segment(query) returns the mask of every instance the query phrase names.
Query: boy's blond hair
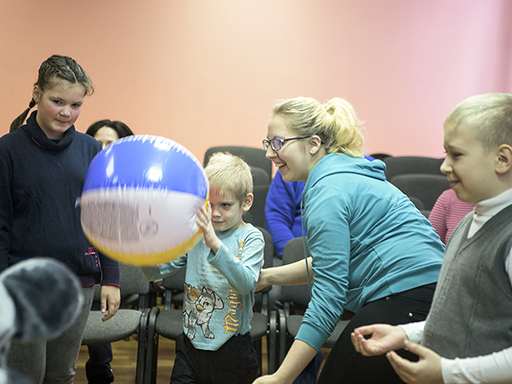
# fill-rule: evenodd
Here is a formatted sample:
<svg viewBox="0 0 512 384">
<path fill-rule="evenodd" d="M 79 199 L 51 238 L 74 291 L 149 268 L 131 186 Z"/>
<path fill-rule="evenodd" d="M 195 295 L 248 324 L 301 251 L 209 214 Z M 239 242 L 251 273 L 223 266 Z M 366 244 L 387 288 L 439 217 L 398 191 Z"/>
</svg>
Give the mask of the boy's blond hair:
<svg viewBox="0 0 512 384">
<path fill-rule="evenodd" d="M 464 100 L 456 106 L 454 110 L 446 117 L 444 124 L 445 128 L 449 126 L 456 127 L 462 124 L 468 124 L 476 129 L 476 137 L 482 144 L 486 150 L 491 151 L 503 144 L 507 144 L 512 146 L 512 95 L 505 93 L 488 93 L 472 96 Z"/>
<path fill-rule="evenodd" d="M 244 202 L 248 194 L 253 192 L 253 180 L 251 170 L 248 164 L 241 158 L 232 154 L 223 152 L 217 152 L 211 156 L 205 169 L 205 171 L 209 181 L 210 187 L 214 186 L 220 190 L 222 195 L 228 192 L 233 194 L 236 199 L 242 203 Z"/>
</svg>

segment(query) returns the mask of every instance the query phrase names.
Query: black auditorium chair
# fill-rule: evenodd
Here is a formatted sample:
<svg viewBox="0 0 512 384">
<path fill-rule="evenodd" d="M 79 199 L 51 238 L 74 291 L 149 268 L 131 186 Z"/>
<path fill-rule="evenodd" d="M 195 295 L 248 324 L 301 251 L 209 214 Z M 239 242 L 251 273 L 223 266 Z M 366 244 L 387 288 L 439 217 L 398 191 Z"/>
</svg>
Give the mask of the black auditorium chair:
<svg viewBox="0 0 512 384">
<path fill-rule="evenodd" d="M 110 343 L 126 339 L 133 334 L 137 334 L 137 355 L 135 384 L 143 384 L 147 337 L 147 324 L 150 308 L 149 310 L 148 305 L 150 290 L 150 285 L 139 267 L 120 264 L 121 307 L 114 317 L 105 322 L 101 320 L 104 314 L 99 311 L 91 311 L 88 318 L 82 340 L 82 345 L 88 345 Z M 99 300 L 100 288 L 97 284 L 95 288 L 95 300 Z"/>
<path fill-rule="evenodd" d="M 450 185 L 446 175 L 426 174 L 419 173 L 417 174 L 403 174 L 395 176 L 389 181 L 401 190 L 401 191 L 412 199 L 417 198 L 422 202 L 423 210 L 431 211 L 438 197 L 446 190 L 450 188 Z"/>
<path fill-rule="evenodd" d="M 443 158 L 438 158 L 419 156 L 391 156 L 383 159 L 383 160 L 386 165 L 386 176 L 387 180 L 390 180 L 394 177 L 401 174 L 417 174 L 415 173 L 428 174 L 443 175 L 439 168 L 444 160 Z"/>
</svg>

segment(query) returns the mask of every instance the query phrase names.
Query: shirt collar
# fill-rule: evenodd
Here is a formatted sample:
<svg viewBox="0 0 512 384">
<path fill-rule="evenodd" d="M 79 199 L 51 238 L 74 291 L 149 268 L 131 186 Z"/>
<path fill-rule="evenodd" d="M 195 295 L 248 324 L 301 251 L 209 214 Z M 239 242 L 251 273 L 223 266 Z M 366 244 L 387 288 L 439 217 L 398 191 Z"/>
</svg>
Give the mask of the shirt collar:
<svg viewBox="0 0 512 384">
<path fill-rule="evenodd" d="M 503 209 L 512 204 L 512 189 L 509 189 L 492 198 L 484 200 L 476 204 L 475 209 L 475 214 L 485 216 L 493 216 Z"/>
</svg>

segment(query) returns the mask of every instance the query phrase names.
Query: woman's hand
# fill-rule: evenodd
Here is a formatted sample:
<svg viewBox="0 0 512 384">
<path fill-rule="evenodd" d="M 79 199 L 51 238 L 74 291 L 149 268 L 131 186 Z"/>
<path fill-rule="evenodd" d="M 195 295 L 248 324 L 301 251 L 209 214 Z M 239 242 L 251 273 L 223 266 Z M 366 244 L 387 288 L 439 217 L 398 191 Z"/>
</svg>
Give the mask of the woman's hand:
<svg viewBox="0 0 512 384">
<path fill-rule="evenodd" d="M 256 292 L 261 290 L 265 288 L 270 285 L 267 281 L 267 276 L 269 271 L 266 269 L 261 269 L 261 270 L 257 284 L 255 290 Z"/>
<path fill-rule="evenodd" d="M 365 356 L 375 356 L 384 354 L 392 350 L 403 348 L 404 343 L 407 339 L 407 336 L 404 330 L 398 326 L 393 326 L 386 324 L 374 324 L 374 325 L 359 327 L 354 330 L 351 335 L 351 339 L 356 351 Z M 370 338 L 366 338 L 367 334 L 372 336 Z"/>
</svg>

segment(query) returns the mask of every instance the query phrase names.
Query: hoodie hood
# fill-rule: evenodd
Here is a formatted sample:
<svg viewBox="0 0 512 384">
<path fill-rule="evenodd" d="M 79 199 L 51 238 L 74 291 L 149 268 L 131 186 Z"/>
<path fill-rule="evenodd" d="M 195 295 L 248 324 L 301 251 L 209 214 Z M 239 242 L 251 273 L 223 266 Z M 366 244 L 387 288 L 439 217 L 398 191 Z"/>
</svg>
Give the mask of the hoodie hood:
<svg viewBox="0 0 512 384">
<path fill-rule="evenodd" d="M 352 157 L 348 155 L 339 153 L 332 153 L 323 157 L 313 168 L 308 177 L 306 185 L 307 189 L 311 188 L 321 180 L 334 174 L 342 174 L 340 173 L 354 174 L 369 177 L 383 181 L 386 181 L 385 173 L 386 167 L 385 163 L 379 160 L 370 161 L 364 158 L 360 158 Z"/>
</svg>

